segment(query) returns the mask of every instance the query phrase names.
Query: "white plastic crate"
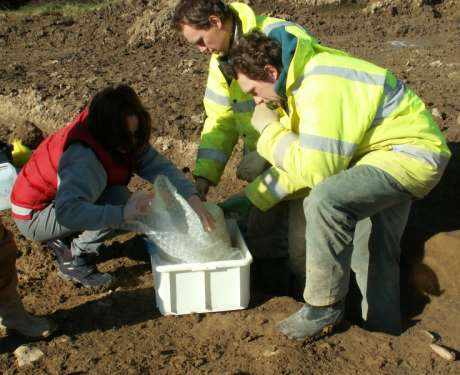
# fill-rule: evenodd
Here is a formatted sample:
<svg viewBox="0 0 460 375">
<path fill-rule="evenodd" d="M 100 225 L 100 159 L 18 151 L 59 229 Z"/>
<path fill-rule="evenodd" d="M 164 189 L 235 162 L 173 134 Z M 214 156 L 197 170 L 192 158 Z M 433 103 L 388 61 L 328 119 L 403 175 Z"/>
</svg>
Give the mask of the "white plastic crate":
<svg viewBox="0 0 460 375">
<path fill-rule="evenodd" d="M 151 256 L 152 271 L 154 279 L 156 306 L 163 315 L 174 315 L 234 310 L 247 308 L 249 302 L 250 294 L 250 265 L 252 261 L 252 257 L 247 247 L 235 221 L 228 220 L 227 225 L 233 246 L 239 248 L 243 254 L 242 259 L 216 261 L 204 263 L 169 263 L 153 252 Z"/>
</svg>

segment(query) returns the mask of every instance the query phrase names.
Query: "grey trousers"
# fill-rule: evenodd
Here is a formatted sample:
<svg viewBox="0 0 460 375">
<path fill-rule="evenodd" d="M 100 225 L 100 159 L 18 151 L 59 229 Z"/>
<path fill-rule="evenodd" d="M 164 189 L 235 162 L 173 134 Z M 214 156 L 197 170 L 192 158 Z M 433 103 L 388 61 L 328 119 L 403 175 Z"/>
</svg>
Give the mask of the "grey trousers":
<svg viewBox="0 0 460 375">
<path fill-rule="evenodd" d="M 412 197 L 392 176 L 377 168 L 369 166 L 356 166 L 328 178 L 314 188 L 304 202 L 304 209 L 306 221 L 306 282 L 304 292 L 304 301 L 315 306 L 326 306 L 343 299 L 348 293 L 350 274 L 350 268 L 356 273 L 358 285 L 363 297 L 362 312 L 367 328 L 398 335 L 401 331 L 400 296 L 400 276 L 399 263 L 401 250 L 400 240 L 406 225 L 410 209 Z"/>
<path fill-rule="evenodd" d="M 78 232 L 65 227 L 58 223 L 56 219 L 56 210 L 53 202 L 43 210 L 34 212 L 31 220 L 15 220 L 19 230 L 27 239 L 42 242 L 68 237 Z M 79 256 L 85 254 L 98 254 L 99 247 L 107 240 L 124 232 L 119 230 L 111 228 L 103 228 L 103 229 L 91 231 L 84 231 L 72 241 L 72 256 Z M 97 201 L 96 204 L 101 204 L 124 205 L 129 198 L 131 194 L 127 187 L 122 185 L 108 187 Z"/>
</svg>

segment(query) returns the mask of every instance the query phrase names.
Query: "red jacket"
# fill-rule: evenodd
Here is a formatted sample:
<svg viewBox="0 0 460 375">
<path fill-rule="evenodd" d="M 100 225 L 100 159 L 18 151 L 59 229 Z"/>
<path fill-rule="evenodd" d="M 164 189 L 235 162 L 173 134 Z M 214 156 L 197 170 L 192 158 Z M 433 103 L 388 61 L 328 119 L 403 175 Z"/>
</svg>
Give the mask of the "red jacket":
<svg viewBox="0 0 460 375">
<path fill-rule="evenodd" d="M 58 166 L 62 154 L 72 142 L 82 142 L 89 146 L 97 155 L 107 174 L 107 185 L 127 185 L 133 173 L 134 159 L 128 160 L 122 164 L 117 164 L 110 155 L 96 140 L 89 131 L 87 125 L 88 112 L 86 108 L 69 124 L 46 138 L 33 153 L 32 157 L 22 169 L 17 178 L 12 190 L 11 198 L 13 218 L 27 220 L 32 219 L 32 211 L 42 210 L 50 204 L 55 198 L 57 189 Z"/>
</svg>

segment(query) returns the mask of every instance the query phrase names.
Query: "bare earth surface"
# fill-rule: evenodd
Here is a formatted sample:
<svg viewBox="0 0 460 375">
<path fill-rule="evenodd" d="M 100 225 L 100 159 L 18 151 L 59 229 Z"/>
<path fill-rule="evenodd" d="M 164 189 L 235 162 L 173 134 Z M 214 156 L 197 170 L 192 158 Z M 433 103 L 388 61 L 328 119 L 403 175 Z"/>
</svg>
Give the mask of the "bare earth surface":
<svg viewBox="0 0 460 375">
<path fill-rule="evenodd" d="M 436 1 L 434 5 L 415 6 L 416 1 L 393 1 L 394 5 L 377 9 L 375 13 L 364 13 L 364 4 L 321 8 L 307 7 L 297 0 L 267 1 L 252 1 L 257 11 L 293 20 L 305 26 L 324 43 L 387 67 L 422 97 L 436 117 L 455 154 L 443 181 L 428 198 L 415 204 L 405 236 L 402 279 L 402 300 L 407 330 L 399 337 L 368 332 L 359 327 L 352 318 L 334 335 L 313 343 L 289 340 L 275 333 L 275 323 L 300 308 L 302 303 L 286 295 L 276 295 L 267 289 L 253 287 L 250 307 L 243 311 L 183 316 L 162 316 L 154 306 L 154 290 L 149 262 L 127 258 L 135 252 L 137 241 L 128 236 L 109 246 L 109 250 L 122 256 L 104 262 L 99 267 L 116 275 L 117 287 L 110 293 L 93 293 L 74 286 L 58 277 L 54 260 L 45 247 L 25 240 L 16 230 L 8 213 L 1 213 L 2 220 L 14 231 L 20 252 L 18 263 L 21 293 L 28 309 L 37 314 L 50 316 L 61 326 L 56 336 L 48 340 L 29 342 L 19 337 L 0 336 L 0 374 L 274 374 L 460 374 L 459 361 L 449 362 L 430 351 L 428 338 L 419 332 L 422 328 L 439 333 L 443 343 L 457 354 L 460 349 L 460 240 L 455 230 L 460 229 L 459 181 L 460 101 L 460 0 Z M 151 142 L 181 168 L 192 169 L 202 122 L 202 99 L 206 77 L 208 56 L 203 56 L 166 31 L 154 40 L 133 33 L 131 27 L 147 17 L 163 17 L 166 1 L 126 0 L 98 12 L 70 18 L 57 14 L 30 17 L 0 16 L 0 139 L 29 138 L 34 124 L 46 133 L 63 126 L 83 107 L 90 96 L 107 84 L 123 81 L 132 85 L 148 106 L 156 126 Z M 240 153 L 236 152 L 220 186 L 211 191 L 210 199 L 219 202 L 243 186 L 233 176 Z M 32 365 L 19 368 L 12 351 L 24 343 L 38 347 L 45 355 Z M 132 184 L 142 188 L 140 180 Z"/>
</svg>

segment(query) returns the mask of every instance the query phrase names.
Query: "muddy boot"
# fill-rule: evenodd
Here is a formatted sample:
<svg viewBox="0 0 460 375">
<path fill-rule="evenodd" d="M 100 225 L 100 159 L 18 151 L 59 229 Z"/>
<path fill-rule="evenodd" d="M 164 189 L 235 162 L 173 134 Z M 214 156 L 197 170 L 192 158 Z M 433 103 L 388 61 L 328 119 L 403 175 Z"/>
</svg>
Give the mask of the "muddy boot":
<svg viewBox="0 0 460 375">
<path fill-rule="evenodd" d="M 2 293 L 2 299 L 0 303 L 0 326 L 9 330 L 15 331 L 25 336 L 33 338 L 44 338 L 48 337 L 56 330 L 56 326 L 53 322 L 46 319 L 29 314 L 25 309 L 17 292 L 15 282 L 5 290 Z"/>
<path fill-rule="evenodd" d="M 47 243 L 47 245 L 54 253 L 58 262 L 59 276 L 65 279 L 88 288 L 107 288 L 111 286 L 113 281 L 112 276 L 107 273 L 102 273 L 98 271 L 95 262 L 95 257 L 90 255 L 78 256 L 72 256 L 71 249 L 61 240 L 54 240 Z"/>
<path fill-rule="evenodd" d="M 0 319 L 0 327 L 17 331 L 23 335 L 34 338 L 42 338 L 50 336 L 55 329 L 55 324 L 43 318 L 36 317 L 30 314 L 25 310 L 17 290 L 17 273 L 15 264 L 17 252 L 17 248 L 12 234 L 3 228 L 0 222 Z"/>
<path fill-rule="evenodd" d="M 328 334 L 332 332 L 332 329 L 340 323 L 343 317 L 344 309 L 344 302 L 342 301 L 333 305 L 321 307 L 312 306 L 306 303 L 301 309 L 286 319 L 277 324 L 277 329 L 282 333 L 290 338 L 303 339 L 307 338 L 316 339 Z"/>
</svg>

